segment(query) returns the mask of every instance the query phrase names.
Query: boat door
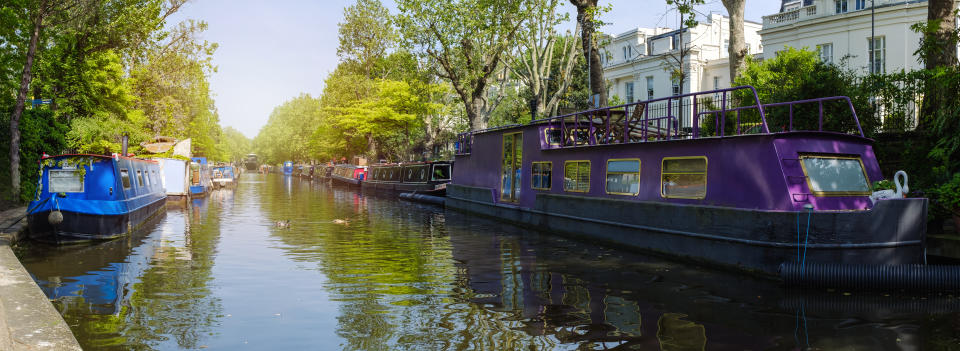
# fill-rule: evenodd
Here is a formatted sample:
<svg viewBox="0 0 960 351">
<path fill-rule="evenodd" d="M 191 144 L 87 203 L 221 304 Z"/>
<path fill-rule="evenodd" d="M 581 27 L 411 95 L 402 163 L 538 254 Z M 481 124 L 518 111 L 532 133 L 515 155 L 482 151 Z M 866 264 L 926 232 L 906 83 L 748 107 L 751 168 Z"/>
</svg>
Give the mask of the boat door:
<svg viewBox="0 0 960 351">
<path fill-rule="evenodd" d="M 503 141 L 503 156 L 501 168 L 501 201 L 505 201 L 514 202 L 518 201 L 520 193 L 520 185 L 522 154 L 522 132 L 504 134 Z"/>
</svg>

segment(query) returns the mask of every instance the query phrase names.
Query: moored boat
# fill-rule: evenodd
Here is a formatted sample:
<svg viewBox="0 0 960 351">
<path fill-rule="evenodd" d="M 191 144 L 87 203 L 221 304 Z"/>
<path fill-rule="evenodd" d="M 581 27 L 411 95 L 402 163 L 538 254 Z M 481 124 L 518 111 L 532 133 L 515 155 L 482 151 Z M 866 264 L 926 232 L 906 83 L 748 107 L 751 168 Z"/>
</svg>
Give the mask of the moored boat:
<svg viewBox="0 0 960 351">
<path fill-rule="evenodd" d="M 282 166 L 282 170 L 284 175 L 286 176 L 290 176 L 293 174 L 294 170 L 294 163 L 291 161 L 285 161 Z"/>
<path fill-rule="evenodd" d="M 367 166 L 360 166 L 349 164 L 336 164 L 331 175 L 332 182 L 346 185 L 357 186 L 361 185 L 364 181 L 366 174 Z"/>
<path fill-rule="evenodd" d="M 166 197 L 158 162 L 133 157 L 78 154 L 45 157 L 41 159 L 42 173 L 36 198 L 28 207 L 28 220 L 31 238 L 47 242 L 68 243 L 112 239 L 128 234 L 164 207 Z"/>
<path fill-rule="evenodd" d="M 746 270 L 774 273 L 783 262 L 886 264 L 922 263 L 928 199 L 912 198 L 871 201 L 871 183 L 883 179 L 873 148 L 873 141 L 864 136 L 851 101 L 843 96 L 761 105 L 754 88 L 746 86 L 668 97 L 537 120 L 530 123 L 459 134 L 453 181 L 447 188 L 447 207 L 531 225 L 551 232 L 568 234 Z M 728 106 L 729 97 L 738 90 L 750 94 L 752 103 Z M 766 116 L 778 108 L 783 123 L 780 131 L 772 132 Z M 827 130 L 823 126 L 838 126 L 839 130 Z"/>
<path fill-rule="evenodd" d="M 395 164 L 377 164 L 369 167 L 369 175 L 361 186 L 366 191 L 382 191 L 413 192 L 437 196 L 444 196 L 446 184 L 450 182 L 452 163 L 444 161 L 437 162 L 422 162 Z"/>
<path fill-rule="evenodd" d="M 158 162 L 160 168 L 161 178 L 161 183 L 166 193 L 168 201 L 180 201 L 186 199 L 190 194 L 190 190 L 188 185 L 190 182 L 189 162 L 183 159 L 165 158 L 157 158 L 153 160 Z"/>
<path fill-rule="evenodd" d="M 228 187 L 234 185 L 236 177 L 235 168 L 231 165 L 222 165 L 217 167 L 213 168 L 212 173 L 212 182 L 216 187 L 221 188 Z"/>
<path fill-rule="evenodd" d="M 211 172 L 205 157 L 193 157 L 190 166 L 190 184 L 189 188 L 191 197 L 204 197 L 210 194 L 213 189 L 213 184 L 211 176 Z"/>
</svg>

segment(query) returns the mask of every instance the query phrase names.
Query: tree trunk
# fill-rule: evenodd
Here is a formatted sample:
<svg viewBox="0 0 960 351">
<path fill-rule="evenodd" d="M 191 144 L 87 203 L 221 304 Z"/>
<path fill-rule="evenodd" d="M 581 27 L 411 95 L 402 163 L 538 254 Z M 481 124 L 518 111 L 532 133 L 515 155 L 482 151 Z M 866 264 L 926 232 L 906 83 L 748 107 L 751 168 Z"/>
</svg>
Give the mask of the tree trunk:
<svg viewBox="0 0 960 351">
<path fill-rule="evenodd" d="M 730 35 L 728 53 L 730 79 L 731 87 L 734 85 L 734 81 L 745 68 L 745 58 L 748 53 L 745 43 L 744 32 L 744 18 L 745 0 L 721 0 L 730 17 L 729 29 Z"/>
<path fill-rule="evenodd" d="M 483 106 L 485 102 L 482 97 L 474 96 L 469 99 L 463 99 L 467 102 L 466 111 L 470 125 L 470 129 L 475 131 L 485 129 L 487 128 L 487 119 L 482 117 Z"/>
<path fill-rule="evenodd" d="M 26 58 L 25 66 L 23 71 L 16 101 L 16 105 L 10 120 L 10 163 L 11 185 L 11 193 L 14 201 L 18 200 L 20 195 L 20 172 L 19 167 L 20 157 L 19 153 L 20 145 L 20 139 L 19 122 L 25 107 L 26 96 L 29 90 L 31 79 L 32 67 L 36 54 L 39 36 L 44 16 L 43 10 L 45 6 L 41 4 L 37 14 L 34 19 L 33 28 Z"/>
<path fill-rule="evenodd" d="M 588 60 L 590 71 L 590 86 L 592 94 L 599 96 L 599 106 L 607 106 L 607 94 L 602 65 L 598 46 L 594 37 L 595 26 L 594 25 L 592 11 L 597 7 L 597 0 L 570 0 L 573 5 L 577 8 L 577 22 L 580 23 L 581 29 L 582 45 L 585 59 Z"/>
<path fill-rule="evenodd" d="M 928 21 L 939 20 L 940 24 L 935 39 L 938 43 L 951 43 L 950 37 L 956 25 L 955 8 L 955 0 L 928 0 Z M 935 52 L 927 54 L 926 69 L 955 65 L 957 62 L 956 50 L 952 47 L 945 49 L 941 48 Z"/>
</svg>

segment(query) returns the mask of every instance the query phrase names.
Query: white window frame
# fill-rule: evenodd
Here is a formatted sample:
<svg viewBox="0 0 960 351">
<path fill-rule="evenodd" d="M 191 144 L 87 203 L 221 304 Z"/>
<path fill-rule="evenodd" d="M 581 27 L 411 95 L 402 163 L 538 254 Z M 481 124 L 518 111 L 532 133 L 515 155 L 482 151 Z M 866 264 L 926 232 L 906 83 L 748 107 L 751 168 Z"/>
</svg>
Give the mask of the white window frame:
<svg viewBox="0 0 960 351">
<path fill-rule="evenodd" d="M 818 49 L 820 58 L 822 62 L 829 64 L 833 64 L 833 48 L 832 43 L 826 43 L 817 45 Z"/>
<path fill-rule="evenodd" d="M 872 38 L 868 38 L 867 48 L 868 54 L 868 72 L 871 72 L 871 66 L 873 73 L 885 73 L 885 65 L 886 61 L 885 48 L 885 36 L 876 36 Z M 877 41 L 880 45 L 876 45 Z M 877 46 L 877 49 L 873 46 Z"/>
<path fill-rule="evenodd" d="M 840 14 L 847 13 L 848 11 L 848 4 L 847 0 L 835 0 L 835 8 L 836 14 Z"/>
<path fill-rule="evenodd" d="M 625 82 L 624 85 L 624 93 L 626 100 L 627 103 L 631 103 L 634 102 L 634 84 L 631 80 L 630 82 Z"/>
<path fill-rule="evenodd" d="M 654 77 L 652 76 L 648 76 L 646 77 L 647 87 L 647 99 L 649 100 L 653 99 L 655 95 L 654 82 Z"/>
</svg>

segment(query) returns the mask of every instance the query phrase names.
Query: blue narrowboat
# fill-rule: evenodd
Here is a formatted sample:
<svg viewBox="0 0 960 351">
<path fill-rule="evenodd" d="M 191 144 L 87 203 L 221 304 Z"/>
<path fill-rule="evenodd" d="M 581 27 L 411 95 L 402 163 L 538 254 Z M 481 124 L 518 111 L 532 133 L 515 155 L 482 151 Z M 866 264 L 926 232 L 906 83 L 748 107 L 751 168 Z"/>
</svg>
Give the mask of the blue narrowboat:
<svg viewBox="0 0 960 351">
<path fill-rule="evenodd" d="M 158 162 L 149 160 L 121 156 L 117 154 L 113 156 L 78 154 L 43 157 L 41 161 L 42 173 L 36 197 L 28 209 L 28 220 L 31 238 L 42 241 L 64 243 L 111 239 L 126 235 L 164 208 L 166 193 L 161 181 L 162 176 Z"/>
<path fill-rule="evenodd" d="M 227 187 L 233 185 L 236 178 L 236 173 L 234 167 L 231 165 L 223 165 L 214 168 L 213 173 L 212 180 L 214 185 L 219 188 Z"/>
<path fill-rule="evenodd" d="M 208 195 L 213 187 L 210 168 L 205 157 L 193 157 L 190 167 L 191 167 L 190 186 L 189 188 L 191 197 L 202 197 Z"/>
<path fill-rule="evenodd" d="M 294 167 L 294 163 L 291 161 L 285 161 L 283 164 L 283 171 L 284 175 L 289 176 L 293 174 Z"/>
</svg>

